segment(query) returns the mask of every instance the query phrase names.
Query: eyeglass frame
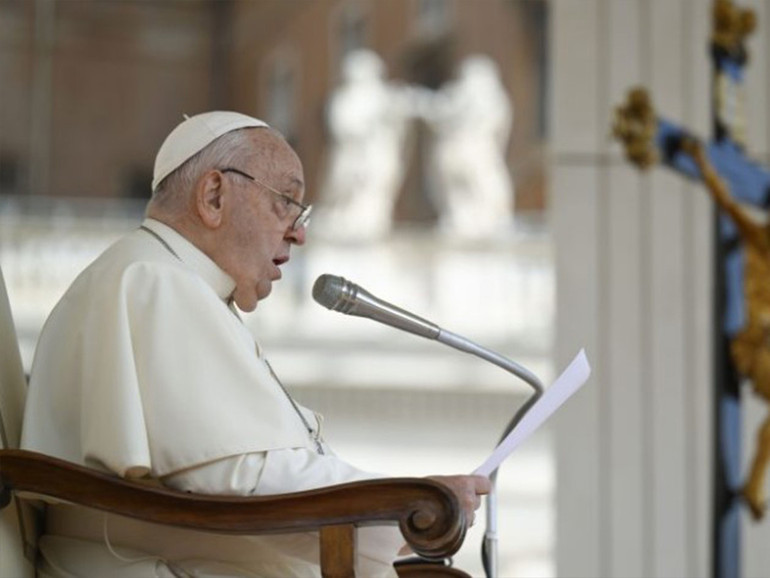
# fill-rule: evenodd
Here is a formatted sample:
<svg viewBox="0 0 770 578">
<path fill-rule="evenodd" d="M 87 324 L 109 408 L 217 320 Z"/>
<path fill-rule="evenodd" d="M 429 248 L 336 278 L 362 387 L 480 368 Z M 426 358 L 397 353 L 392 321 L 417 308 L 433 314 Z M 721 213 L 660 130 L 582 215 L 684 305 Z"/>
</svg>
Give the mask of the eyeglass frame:
<svg viewBox="0 0 770 578">
<path fill-rule="evenodd" d="M 310 214 L 312 210 L 312 205 L 306 205 L 295 200 L 288 195 L 279 191 L 262 181 L 239 169 L 230 167 L 216 169 L 223 173 L 234 173 L 244 177 L 264 187 L 273 193 L 281 197 L 287 202 L 300 208 L 301 210 L 299 214 L 294 220 L 291 227 L 292 231 L 296 231 L 303 227 L 307 228 L 310 218 Z"/>
</svg>

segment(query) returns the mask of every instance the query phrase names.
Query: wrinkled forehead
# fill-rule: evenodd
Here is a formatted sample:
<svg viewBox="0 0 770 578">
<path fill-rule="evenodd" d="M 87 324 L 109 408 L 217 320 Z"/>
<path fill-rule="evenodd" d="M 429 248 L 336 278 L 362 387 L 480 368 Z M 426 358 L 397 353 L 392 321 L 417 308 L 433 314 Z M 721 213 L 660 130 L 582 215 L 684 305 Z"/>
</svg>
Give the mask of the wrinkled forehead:
<svg viewBox="0 0 770 578">
<path fill-rule="evenodd" d="M 251 141 L 254 145 L 252 154 L 248 156 L 248 161 L 255 171 L 260 173 L 264 177 L 281 177 L 304 182 L 304 177 L 302 163 L 294 150 L 280 133 L 270 128 L 260 128 L 258 129 L 249 129 Z"/>
</svg>

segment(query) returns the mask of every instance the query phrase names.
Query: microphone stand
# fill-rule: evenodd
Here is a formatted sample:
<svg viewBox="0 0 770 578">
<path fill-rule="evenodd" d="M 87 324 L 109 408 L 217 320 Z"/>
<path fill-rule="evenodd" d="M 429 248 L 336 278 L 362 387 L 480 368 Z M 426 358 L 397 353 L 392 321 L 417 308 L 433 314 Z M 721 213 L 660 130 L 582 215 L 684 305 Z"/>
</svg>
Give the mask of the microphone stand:
<svg viewBox="0 0 770 578">
<path fill-rule="evenodd" d="M 513 429 L 541 396 L 544 390 L 541 382 L 533 373 L 515 362 L 499 354 L 485 348 L 461 336 L 445 330 L 441 328 L 436 339 L 444 344 L 486 360 L 498 366 L 515 375 L 527 383 L 533 388 L 534 392 L 528 399 L 517 411 L 506 427 L 500 439 L 501 442 Z M 497 479 L 497 469 L 490 475 L 491 489 L 486 501 L 486 527 L 482 547 L 482 562 L 487 578 L 497 578 L 498 566 L 497 501 L 496 483 Z"/>
<path fill-rule="evenodd" d="M 351 315 L 371 318 L 377 321 L 428 339 L 433 339 L 459 350 L 484 359 L 515 375 L 530 385 L 534 390 L 534 394 L 519 408 L 508 425 L 501 439 L 505 438 L 543 393 L 543 387 L 539 379 L 530 371 L 513 361 L 499 354 L 485 348 L 459 335 L 440 328 L 436 325 L 375 297 L 367 291 L 355 284 L 341 277 L 325 274 L 316 279 L 313 289 L 313 298 L 320 304 L 329 309 Z M 487 525 L 482 550 L 482 558 L 487 578 L 497 578 L 497 506 L 496 485 L 497 470 L 490 475 L 491 489 L 487 499 Z"/>
</svg>

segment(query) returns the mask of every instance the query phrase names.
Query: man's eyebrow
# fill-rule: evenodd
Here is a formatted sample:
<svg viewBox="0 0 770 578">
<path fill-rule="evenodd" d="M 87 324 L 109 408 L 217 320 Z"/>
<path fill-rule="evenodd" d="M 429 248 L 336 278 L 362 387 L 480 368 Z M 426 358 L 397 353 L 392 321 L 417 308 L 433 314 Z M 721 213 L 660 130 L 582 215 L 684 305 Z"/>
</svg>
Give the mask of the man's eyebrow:
<svg viewBox="0 0 770 578">
<path fill-rule="evenodd" d="M 290 189 L 294 190 L 299 189 L 300 192 L 304 192 L 305 188 L 305 184 L 303 180 L 297 177 L 291 177 L 289 181 L 288 185 L 285 190 Z"/>
<path fill-rule="evenodd" d="M 284 183 L 286 184 L 277 185 L 275 191 L 285 195 L 295 201 L 299 202 L 296 197 L 302 197 L 305 191 L 305 184 L 303 180 L 295 176 L 290 176 Z"/>
</svg>

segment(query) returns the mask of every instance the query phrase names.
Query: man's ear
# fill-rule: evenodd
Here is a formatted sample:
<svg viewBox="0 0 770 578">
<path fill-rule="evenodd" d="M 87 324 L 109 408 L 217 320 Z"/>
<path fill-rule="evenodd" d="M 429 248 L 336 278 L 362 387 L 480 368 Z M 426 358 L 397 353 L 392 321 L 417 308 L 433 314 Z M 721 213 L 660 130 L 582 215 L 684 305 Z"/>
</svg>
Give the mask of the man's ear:
<svg viewBox="0 0 770 578">
<path fill-rule="evenodd" d="M 198 214 L 203 224 L 212 229 L 217 228 L 221 225 L 223 217 L 224 199 L 224 190 L 225 182 L 222 177 L 222 173 L 216 170 L 212 170 L 205 173 L 198 181 L 195 191 L 195 201 Z"/>
</svg>

